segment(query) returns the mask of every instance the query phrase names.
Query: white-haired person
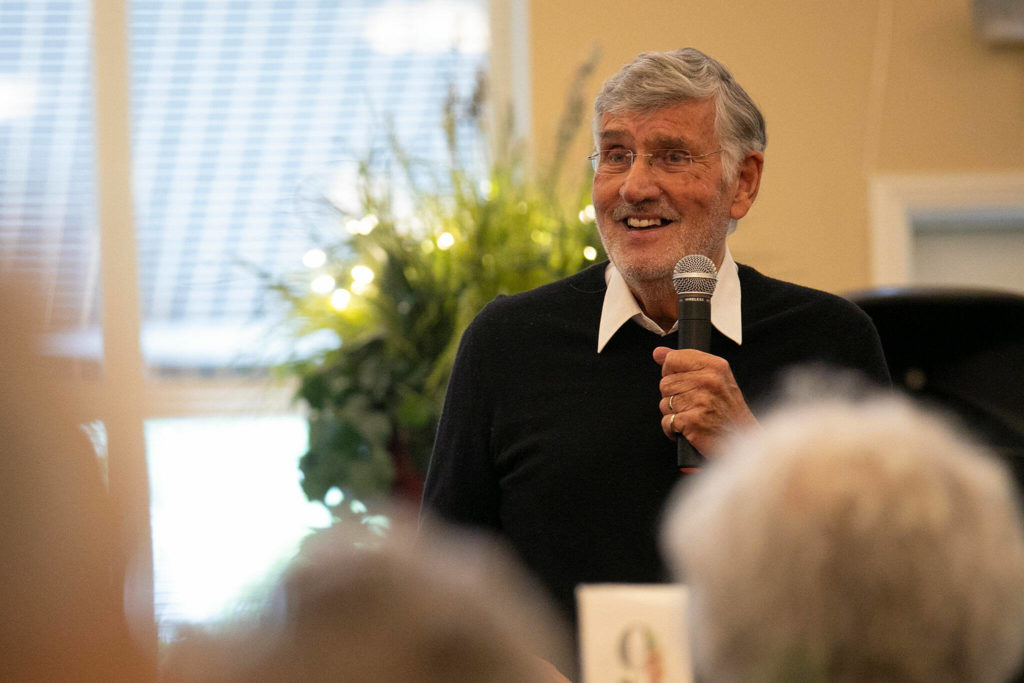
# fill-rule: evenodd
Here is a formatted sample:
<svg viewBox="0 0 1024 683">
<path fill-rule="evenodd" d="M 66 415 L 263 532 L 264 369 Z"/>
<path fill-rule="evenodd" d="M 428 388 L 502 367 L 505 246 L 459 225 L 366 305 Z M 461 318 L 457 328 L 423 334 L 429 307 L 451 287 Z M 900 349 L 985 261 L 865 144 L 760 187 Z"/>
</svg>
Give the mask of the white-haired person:
<svg viewBox="0 0 1024 683">
<path fill-rule="evenodd" d="M 164 683 L 305 683 L 311 681 L 338 681 L 358 683 L 569 683 L 561 671 L 571 671 L 567 633 L 543 597 L 509 554 L 488 540 L 428 526 L 415 538 L 415 525 L 396 509 L 384 538 L 356 525 L 341 524 L 311 536 L 274 587 L 273 598 L 255 613 L 238 615 L 237 623 L 210 629 L 191 629 L 169 647 L 162 669 Z"/>
<path fill-rule="evenodd" d="M 690 643 L 697 676 L 704 681 L 889 681 L 894 682 L 1005 681 L 1017 671 L 1024 648 L 1024 535 L 1017 495 L 1005 467 L 949 423 L 895 395 L 858 401 L 827 399 L 791 405 L 761 423 L 762 428 L 730 444 L 727 454 L 684 487 L 667 512 L 661 540 L 678 578 L 689 586 Z"/>
</svg>

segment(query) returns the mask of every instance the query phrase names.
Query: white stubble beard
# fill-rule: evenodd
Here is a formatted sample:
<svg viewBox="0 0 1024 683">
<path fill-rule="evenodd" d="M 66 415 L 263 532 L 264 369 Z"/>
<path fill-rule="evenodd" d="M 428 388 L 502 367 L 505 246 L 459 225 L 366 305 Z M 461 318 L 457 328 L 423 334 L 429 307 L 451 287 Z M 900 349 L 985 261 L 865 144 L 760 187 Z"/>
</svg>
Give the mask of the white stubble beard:
<svg viewBox="0 0 1024 683">
<path fill-rule="evenodd" d="M 607 255 L 633 291 L 644 289 L 670 287 L 674 266 L 679 259 L 690 254 L 703 254 L 718 262 L 722 253 L 731 218 L 728 206 L 717 206 L 713 212 L 706 214 L 701 226 L 684 225 L 681 217 L 674 227 L 673 246 L 655 261 L 645 260 L 633 263 L 627 262 L 627 258 L 611 240 L 606 238 L 606 231 L 600 228 L 602 218 L 598 216 L 599 235 Z"/>
</svg>

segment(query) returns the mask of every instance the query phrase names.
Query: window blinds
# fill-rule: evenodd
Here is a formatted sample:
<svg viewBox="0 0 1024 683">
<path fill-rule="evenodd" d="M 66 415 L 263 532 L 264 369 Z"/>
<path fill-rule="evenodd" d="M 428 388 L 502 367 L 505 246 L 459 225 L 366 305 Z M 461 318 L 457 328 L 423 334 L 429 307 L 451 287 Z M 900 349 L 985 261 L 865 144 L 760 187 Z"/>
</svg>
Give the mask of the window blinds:
<svg viewBox="0 0 1024 683">
<path fill-rule="evenodd" d="M 450 88 L 467 95 L 486 62 L 487 30 L 483 0 L 409 0 L 402 2 L 355 0 L 134 0 L 130 1 L 131 92 L 134 182 L 144 354 L 151 367 L 219 368 L 240 362 L 274 313 L 274 301 L 246 265 L 281 274 L 298 269 L 310 243 L 310 229 L 296 203 L 304 184 L 341 176 L 372 149 L 386 148 L 389 120 L 402 144 L 421 158 L 445 158 L 441 112 Z M 0 269 L 19 267 L 41 277 L 52 305 L 52 324 L 77 328 L 68 349 L 87 354 L 84 342 L 99 324 L 97 264 L 88 45 L 88 3 L 84 1 L 0 1 L 0 94 L 15 93 L 0 104 Z"/>
</svg>

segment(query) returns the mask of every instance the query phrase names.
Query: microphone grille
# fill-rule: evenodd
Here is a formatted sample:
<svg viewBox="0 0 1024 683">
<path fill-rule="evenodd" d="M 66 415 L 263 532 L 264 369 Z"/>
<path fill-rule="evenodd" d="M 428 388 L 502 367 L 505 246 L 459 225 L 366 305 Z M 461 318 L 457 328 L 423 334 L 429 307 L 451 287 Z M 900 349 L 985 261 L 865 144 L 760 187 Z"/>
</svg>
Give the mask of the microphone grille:
<svg viewBox="0 0 1024 683">
<path fill-rule="evenodd" d="M 714 292 L 717 282 L 717 270 L 712 260 L 703 254 L 692 254 L 683 257 L 675 265 L 673 275 L 673 285 L 678 295 L 689 295 L 710 297 Z"/>
</svg>

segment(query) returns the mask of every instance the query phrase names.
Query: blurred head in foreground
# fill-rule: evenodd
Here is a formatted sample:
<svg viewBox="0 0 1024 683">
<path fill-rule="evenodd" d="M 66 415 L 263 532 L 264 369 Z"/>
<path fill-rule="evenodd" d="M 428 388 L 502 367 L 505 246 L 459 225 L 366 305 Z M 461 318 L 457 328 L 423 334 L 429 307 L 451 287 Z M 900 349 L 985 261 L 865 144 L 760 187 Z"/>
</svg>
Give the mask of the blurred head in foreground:
<svg viewBox="0 0 1024 683">
<path fill-rule="evenodd" d="M 1016 670 L 1024 644 L 1024 538 L 1016 496 L 1004 467 L 941 420 L 891 395 L 858 402 L 822 400 L 781 410 L 764 422 L 762 433 L 747 435 L 682 491 L 667 512 L 662 544 L 680 580 L 689 585 L 692 654 L 697 674 L 706 681 L 1004 681 Z"/>
<path fill-rule="evenodd" d="M 555 625 L 553 613 L 520 573 L 512 557 L 481 540 L 423 532 L 417 539 L 404 522 L 391 529 L 386 540 L 367 545 L 342 527 L 315 534 L 285 574 L 274 599 L 255 628 L 237 627 L 221 633 L 192 633 L 174 646 L 165 668 L 165 681 L 305 682 L 317 680 L 362 681 L 378 683 L 444 683 L 455 681 L 526 683 L 548 680 L 553 661 L 563 670 L 567 663 L 564 635 Z"/>
<path fill-rule="evenodd" d="M 38 306 L 28 297 L 32 289 L 0 280 L 0 521 L 0 681 L 145 681 L 152 669 L 135 648 L 124 612 L 124 559 L 120 519 L 105 487 L 97 457 L 81 425 L 85 417 L 81 397 L 70 391 L 38 352 Z"/>
</svg>

